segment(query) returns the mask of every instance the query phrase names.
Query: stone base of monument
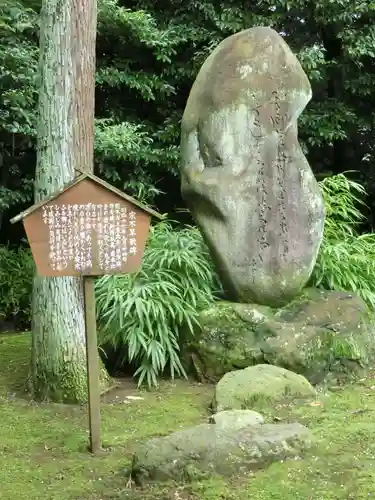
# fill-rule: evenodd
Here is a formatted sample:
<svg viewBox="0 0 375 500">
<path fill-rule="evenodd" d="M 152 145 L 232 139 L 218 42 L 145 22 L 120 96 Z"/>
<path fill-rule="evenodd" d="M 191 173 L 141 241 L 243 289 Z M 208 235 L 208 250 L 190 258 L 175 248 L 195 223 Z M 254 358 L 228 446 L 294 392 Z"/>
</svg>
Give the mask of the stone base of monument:
<svg viewBox="0 0 375 500">
<path fill-rule="evenodd" d="M 187 347 L 184 357 L 187 370 L 201 381 L 210 381 L 215 382 L 229 372 L 260 364 L 268 364 L 282 367 L 304 376 L 313 384 L 329 383 L 333 385 L 341 384 L 358 377 L 363 377 L 374 361 L 375 331 L 372 318 L 364 301 L 354 293 L 306 289 L 299 297 L 283 308 L 275 309 L 264 306 L 226 302 L 219 302 L 201 314 L 201 327 Z"/>
<path fill-rule="evenodd" d="M 202 478 L 211 475 L 219 475 L 229 477 L 265 467 L 275 461 L 298 456 L 312 445 L 310 430 L 298 423 L 278 424 L 263 424 L 263 417 L 255 412 L 239 411 L 222 412 L 210 418 L 212 423 L 203 424 L 174 433 L 168 436 L 152 439 L 140 446 L 133 458 L 132 471 L 132 477 L 139 486 L 148 481 L 164 481 L 168 480 L 185 481 Z"/>
<path fill-rule="evenodd" d="M 133 457 L 131 477 L 139 486 L 148 481 L 184 481 L 197 480 L 213 475 L 230 477 L 265 468 L 273 462 L 301 456 L 313 443 L 310 430 L 299 423 L 265 423 L 263 416 L 255 410 L 268 414 L 268 410 L 280 404 L 310 403 L 316 399 L 316 390 L 313 385 L 327 382 L 344 383 L 356 377 L 362 377 L 373 364 L 375 340 L 373 320 L 366 305 L 360 297 L 352 293 L 307 289 L 301 295 L 286 306 L 279 308 L 220 301 L 201 314 L 201 326 L 185 352 L 185 363 L 190 373 L 194 372 L 202 381 L 208 380 L 217 382 L 211 406 L 214 413 L 206 423 L 161 437 L 152 439 L 140 445 Z"/>
</svg>

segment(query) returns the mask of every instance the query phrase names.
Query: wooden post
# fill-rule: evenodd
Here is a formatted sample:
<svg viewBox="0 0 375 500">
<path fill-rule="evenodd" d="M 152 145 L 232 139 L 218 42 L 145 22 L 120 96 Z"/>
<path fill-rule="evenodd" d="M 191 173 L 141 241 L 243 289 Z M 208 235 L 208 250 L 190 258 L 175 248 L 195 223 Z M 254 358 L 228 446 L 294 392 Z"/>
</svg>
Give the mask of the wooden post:
<svg viewBox="0 0 375 500">
<path fill-rule="evenodd" d="M 95 297 L 95 278 L 88 276 L 84 276 L 84 296 L 85 318 L 86 351 L 87 355 L 87 373 L 88 395 L 89 424 L 90 434 L 90 451 L 94 454 L 98 453 L 101 447 L 100 436 L 100 398 L 99 367 L 99 361 L 97 343 L 96 318 Z"/>
</svg>

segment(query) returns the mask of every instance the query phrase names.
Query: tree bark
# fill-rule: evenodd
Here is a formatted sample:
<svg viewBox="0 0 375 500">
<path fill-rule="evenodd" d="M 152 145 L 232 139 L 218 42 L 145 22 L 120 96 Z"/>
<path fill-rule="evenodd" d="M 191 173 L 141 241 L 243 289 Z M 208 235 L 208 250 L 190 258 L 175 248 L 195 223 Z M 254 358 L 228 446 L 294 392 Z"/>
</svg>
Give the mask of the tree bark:
<svg viewBox="0 0 375 500">
<path fill-rule="evenodd" d="M 75 177 L 77 168 L 93 171 L 93 141 L 95 74 L 96 13 L 96 0 L 43 0 L 41 12 L 40 47 L 40 81 L 36 176 L 35 181 L 35 202 L 43 199 L 63 186 Z M 31 386 L 35 399 L 49 399 L 66 402 L 84 402 L 87 397 L 84 306 L 82 279 L 73 277 L 43 278 L 35 276 L 33 288 Z M 109 379 L 103 369 L 103 384 Z"/>
</svg>

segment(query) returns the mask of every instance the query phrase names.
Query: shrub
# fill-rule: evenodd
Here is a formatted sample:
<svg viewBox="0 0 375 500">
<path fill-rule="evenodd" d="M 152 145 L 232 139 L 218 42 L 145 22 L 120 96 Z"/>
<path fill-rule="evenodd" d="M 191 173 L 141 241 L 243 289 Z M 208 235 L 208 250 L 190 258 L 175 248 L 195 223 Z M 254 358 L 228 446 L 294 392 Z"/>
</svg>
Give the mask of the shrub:
<svg viewBox="0 0 375 500">
<path fill-rule="evenodd" d="M 186 376 L 179 357 L 180 341 L 179 336 L 182 326 L 192 333 L 200 311 L 214 300 L 213 291 L 218 284 L 208 251 L 197 228 L 190 227 L 180 230 L 175 230 L 170 222 L 161 222 L 152 228 L 143 259 L 141 269 L 137 274 L 106 276 L 99 279 L 96 286 L 99 329 L 99 338 L 103 346 L 110 345 L 121 354 L 121 363 L 133 363 L 138 367 L 134 375 L 138 378 L 139 385 L 145 382 L 150 386 L 157 385 L 157 377 L 168 367 L 172 377 L 179 375 Z"/>
<path fill-rule="evenodd" d="M 341 290 L 357 292 L 373 309 L 375 306 L 375 234 L 359 234 L 361 224 L 365 218 L 359 208 L 365 206 L 364 199 L 367 194 L 361 185 L 349 179 L 342 173 L 325 179 L 319 183 L 324 197 L 326 212 L 326 219 L 324 231 L 324 237 L 312 277 L 311 285 L 330 290 Z"/>
<path fill-rule="evenodd" d="M 0 246 L 0 320 L 12 323 L 18 327 L 29 327 L 31 319 L 31 303 L 32 283 L 34 272 L 34 262 L 30 250 L 22 247 L 16 249 L 12 249 L 6 246 Z"/>
</svg>

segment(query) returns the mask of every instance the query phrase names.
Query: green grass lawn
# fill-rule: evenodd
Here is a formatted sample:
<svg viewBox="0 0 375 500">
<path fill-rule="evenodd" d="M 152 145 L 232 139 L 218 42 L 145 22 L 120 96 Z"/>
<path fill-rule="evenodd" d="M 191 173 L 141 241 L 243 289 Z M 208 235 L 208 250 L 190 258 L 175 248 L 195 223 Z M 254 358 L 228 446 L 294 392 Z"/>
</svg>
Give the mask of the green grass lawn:
<svg viewBox="0 0 375 500">
<path fill-rule="evenodd" d="M 158 391 L 137 393 L 145 399 L 116 404 L 102 403 L 102 435 L 106 450 L 100 456 L 92 457 L 85 451 L 88 441 L 86 408 L 48 404 L 37 404 L 22 397 L 22 389 L 27 373 L 30 350 L 30 335 L 2 335 L 0 339 L 0 500 L 210 500 L 319 500 L 375 498 L 375 379 L 369 378 L 344 390 L 323 394 L 312 404 L 287 405 L 263 409 L 269 422 L 276 416 L 283 421 L 297 420 L 312 428 L 317 440 L 317 446 L 306 457 L 273 465 L 267 470 L 229 481 L 213 478 L 188 485 L 168 484 L 151 486 L 143 490 L 125 487 L 128 479 L 125 472 L 129 465 L 132 451 L 140 440 L 167 433 L 206 420 L 212 387 L 183 382 L 163 383 Z M 134 395 L 138 392 L 128 385 L 126 391 Z"/>
</svg>

